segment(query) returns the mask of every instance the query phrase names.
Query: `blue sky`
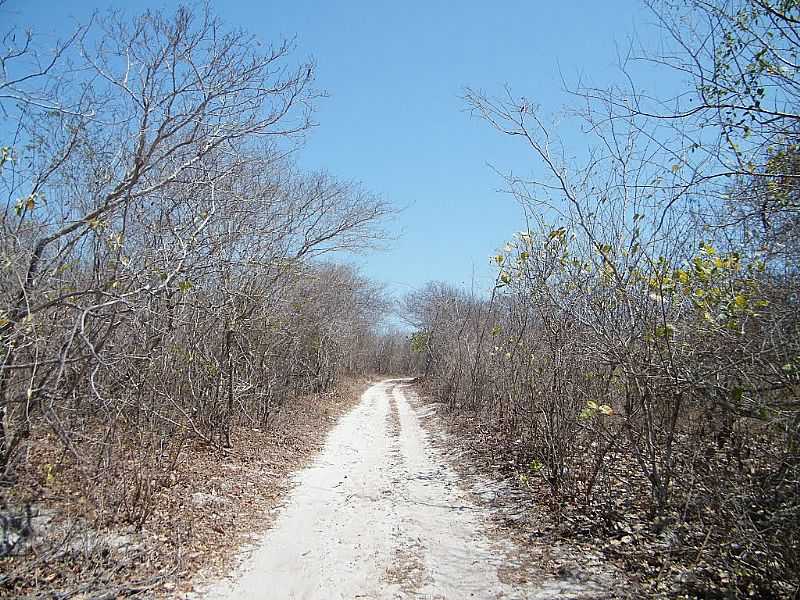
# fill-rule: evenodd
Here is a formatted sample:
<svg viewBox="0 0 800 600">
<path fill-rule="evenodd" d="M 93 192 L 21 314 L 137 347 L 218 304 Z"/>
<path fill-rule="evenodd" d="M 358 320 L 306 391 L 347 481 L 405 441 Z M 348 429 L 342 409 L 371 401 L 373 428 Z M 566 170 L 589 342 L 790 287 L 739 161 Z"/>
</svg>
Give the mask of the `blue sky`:
<svg viewBox="0 0 800 600">
<path fill-rule="evenodd" d="M 229 24 L 244 27 L 264 40 L 296 35 L 298 59 L 313 57 L 317 63 L 317 84 L 330 95 L 318 104 L 317 127 L 299 156 L 299 163 L 307 169 L 324 169 L 341 178 L 361 181 L 366 188 L 405 208 L 392 226 L 398 237 L 388 250 L 354 259 L 368 276 L 385 283 L 396 296 L 433 279 L 485 289 L 494 274 L 488 257 L 523 226 L 521 212 L 510 197 L 498 192 L 503 182 L 489 165 L 517 172 L 535 171 L 538 167 L 523 147 L 467 113 L 461 95 L 465 85 L 498 95 L 507 84 L 514 94 L 535 100 L 546 114 L 557 114 L 570 99 L 563 91 L 562 77 L 573 83 L 580 77 L 602 86 L 620 80 L 616 53 L 636 31 L 641 35 L 653 18 L 637 0 L 608 0 L 604 2 L 469 1 L 335 2 L 297 0 L 268 2 L 244 1 L 210 2 L 218 14 Z M 11 0 L 4 8 L 4 18 L 47 35 L 64 32 L 72 17 L 84 22 L 93 10 L 113 6 L 132 13 L 147 8 L 171 8 L 175 3 L 144 0 L 47 2 L 43 0 Z M 579 153 L 585 142 L 574 128 L 565 128 L 565 142 Z"/>
</svg>

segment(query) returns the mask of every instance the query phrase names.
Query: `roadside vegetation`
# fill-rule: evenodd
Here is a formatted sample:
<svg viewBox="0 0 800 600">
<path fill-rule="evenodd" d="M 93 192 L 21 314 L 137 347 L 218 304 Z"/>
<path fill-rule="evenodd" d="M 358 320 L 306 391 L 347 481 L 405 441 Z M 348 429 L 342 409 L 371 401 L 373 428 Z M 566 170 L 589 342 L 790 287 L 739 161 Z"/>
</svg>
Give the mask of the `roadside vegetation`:
<svg viewBox="0 0 800 600">
<path fill-rule="evenodd" d="M 535 99 L 465 90 L 466 108 L 532 157 L 531 176 L 507 175 L 507 189 L 525 209 L 527 220 L 492 260 L 497 281 L 485 296 L 434 281 L 404 298 L 400 311 L 414 334 L 386 333 L 386 316 L 394 309 L 384 290 L 337 256 L 380 248 L 396 209 L 358 183 L 297 167 L 296 156 L 314 126 L 315 64 L 299 58 L 292 41 L 262 42 L 219 21 L 209 8 L 100 14 L 54 45 L 22 30 L 0 31 L 0 361 L 0 596 L 107 597 L 174 591 L 198 567 L 217 560 L 252 527 L 248 518 L 272 509 L 288 472 L 312 455 L 337 415 L 351 405 L 364 374 L 414 374 L 477 452 L 504 466 L 551 517 L 540 529 L 545 540 L 582 540 L 638 581 L 645 596 L 700 598 L 791 598 L 800 594 L 800 69 L 800 3 L 796 0 L 649 0 L 663 42 L 657 50 L 632 48 L 622 59 L 623 86 L 575 88 L 567 118 L 583 128 L 585 146 L 566 148 Z M 636 81 L 645 69 L 685 82 L 684 92 L 668 98 L 651 95 Z"/>
<path fill-rule="evenodd" d="M 583 125 L 587 148 L 565 148 L 533 98 L 492 97 L 473 89 L 464 94 L 469 110 L 528 152 L 535 164 L 530 177 L 509 174 L 506 187 L 525 208 L 528 222 L 494 258 L 498 279 L 489 299 L 436 282 L 406 297 L 404 312 L 417 329 L 411 344 L 424 364 L 423 386 L 487 453 L 510 460 L 518 480 L 552 510 L 551 536 L 587 540 L 643 584 L 646 595 L 713 598 L 795 598 L 800 587 L 800 353 L 799 267 L 800 91 L 800 2 L 777 0 L 653 0 L 651 12 L 666 40 L 656 56 L 634 50 L 622 60 L 627 85 L 605 89 L 577 87 L 570 117 Z M 653 98 L 635 83 L 642 66 L 686 81 L 686 90 L 673 98 Z"/>
<path fill-rule="evenodd" d="M 397 346 L 396 336 L 378 333 L 389 304 L 380 286 L 333 259 L 336 252 L 367 250 L 385 240 L 384 227 L 394 208 L 357 184 L 320 172 L 303 172 L 292 161 L 313 124 L 313 105 L 321 93 L 314 86 L 314 64 L 300 60 L 291 42 L 264 45 L 244 31 L 228 28 L 207 9 L 180 9 L 172 15 L 150 10 L 134 17 L 113 13 L 99 15 L 54 46 L 23 30 L 4 31 L 0 59 L 0 188 L 4 203 L 0 228 L 0 595 L 102 593 L 109 597 L 149 590 L 198 559 L 187 551 L 212 552 L 234 538 L 237 524 L 219 516 L 192 531 L 192 510 L 215 516 L 214 470 L 258 468 L 275 457 L 278 474 L 299 463 L 329 427 L 328 410 L 346 401 L 330 399 L 339 381 L 383 368 L 382 349 Z"/>
</svg>

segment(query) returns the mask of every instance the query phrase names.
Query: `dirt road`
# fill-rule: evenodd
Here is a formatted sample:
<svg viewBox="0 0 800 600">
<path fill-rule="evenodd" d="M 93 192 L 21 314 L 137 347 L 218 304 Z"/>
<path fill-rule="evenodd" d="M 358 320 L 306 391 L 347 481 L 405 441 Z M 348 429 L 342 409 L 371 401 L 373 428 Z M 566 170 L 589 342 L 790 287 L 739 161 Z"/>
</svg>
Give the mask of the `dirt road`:
<svg viewBox="0 0 800 600">
<path fill-rule="evenodd" d="M 491 539 L 484 530 L 486 514 L 460 490 L 458 477 L 432 444 L 407 396 L 412 393 L 406 380 L 386 380 L 366 390 L 358 406 L 338 422 L 316 462 L 296 475 L 296 485 L 275 523 L 234 576 L 207 590 L 202 596 L 227 600 L 378 598 L 560 598 L 562 590 L 540 585 L 502 582 L 497 570 L 513 561 L 514 547 Z"/>
</svg>

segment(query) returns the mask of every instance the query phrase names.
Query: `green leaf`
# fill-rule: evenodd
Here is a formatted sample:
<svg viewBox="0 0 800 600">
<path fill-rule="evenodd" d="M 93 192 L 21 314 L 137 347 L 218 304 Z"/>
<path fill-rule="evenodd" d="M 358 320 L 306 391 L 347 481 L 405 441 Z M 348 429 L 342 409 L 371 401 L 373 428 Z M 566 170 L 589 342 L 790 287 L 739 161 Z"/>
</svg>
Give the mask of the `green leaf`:
<svg viewBox="0 0 800 600">
<path fill-rule="evenodd" d="M 674 327 L 668 323 L 664 325 L 656 327 L 654 333 L 656 337 L 664 338 L 668 339 L 673 337 L 675 332 Z"/>
</svg>

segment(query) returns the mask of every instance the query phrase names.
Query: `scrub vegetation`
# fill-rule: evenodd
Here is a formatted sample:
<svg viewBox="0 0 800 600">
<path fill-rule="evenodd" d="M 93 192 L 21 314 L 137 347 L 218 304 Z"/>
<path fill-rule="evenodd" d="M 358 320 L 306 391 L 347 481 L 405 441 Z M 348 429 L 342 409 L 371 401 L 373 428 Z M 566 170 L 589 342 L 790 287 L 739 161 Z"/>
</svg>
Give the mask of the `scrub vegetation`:
<svg viewBox="0 0 800 600">
<path fill-rule="evenodd" d="M 559 537 L 590 536 L 607 557 L 643 581 L 648 594 L 710 598 L 795 596 L 800 588 L 800 353 L 798 168 L 800 4 L 793 1 L 753 0 L 732 2 L 693 0 L 651 3 L 652 15 L 678 52 L 655 56 L 632 51 L 622 64 L 629 85 L 610 89 L 578 87 L 571 117 L 583 124 L 587 148 L 565 148 L 532 99 L 465 92 L 470 111 L 528 151 L 536 165 L 531 176 L 508 175 L 507 188 L 525 208 L 529 223 L 495 256 L 497 282 L 488 300 L 436 282 L 406 298 L 404 310 L 417 329 L 412 345 L 424 358 L 424 386 L 456 418 L 468 422 L 491 454 L 512 458 L 518 479 L 553 509 Z M 662 99 L 646 96 L 634 81 L 643 66 L 689 82 L 684 94 Z"/>
<path fill-rule="evenodd" d="M 332 263 L 333 252 L 371 249 L 385 239 L 384 226 L 395 210 L 358 184 L 298 169 L 292 159 L 313 123 L 314 64 L 299 61 L 290 41 L 264 46 L 247 33 L 226 27 L 206 7 L 167 14 L 147 11 L 133 18 L 113 13 L 97 17 L 52 48 L 20 29 L 4 32 L 0 62 L 0 108 L 3 114 L 0 184 L 4 205 L 0 220 L 0 492 L 2 519 L 0 591 L 17 597 L 33 590 L 40 594 L 103 591 L 111 596 L 150 589 L 129 570 L 147 563 L 163 567 L 177 558 L 133 553 L 126 538 L 103 536 L 116 527 L 135 532 L 173 518 L 186 525 L 188 517 L 169 513 L 166 498 L 186 480 L 188 464 L 210 477 L 234 457 L 252 456 L 253 439 L 272 434 L 261 448 L 290 445 L 302 456 L 307 442 L 297 445 L 294 434 L 313 440 L 326 431 L 329 393 L 340 379 L 376 369 L 376 349 L 393 341 L 378 330 L 389 304 L 381 288 L 345 264 Z M 285 427 L 286 417 L 300 406 L 321 422 L 313 433 L 303 426 Z M 209 492 L 195 475 L 188 491 Z M 178 546 L 191 545 L 193 533 L 183 530 Z M 191 512 L 192 502 L 171 508 Z M 288 466 L 297 461 L 278 451 Z"/>
<path fill-rule="evenodd" d="M 358 183 L 298 168 L 296 157 L 314 124 L 315 64 L 300 59 L 291 40 L 266 44 L 221 22 L 208 7 L 98 15 L 54 45 L 20 29 L 0 31 L 0 359 L 0 595 L 107 598 L 169 590 L 250 526 L 245 519 L 273 507 L 290 471 L 312 455 L 336 417 L 352 404 L 360 378 L 378 373 L 419 375 L 419 387 L 448 417 L 460 442 L 508 471 L 551 520 L 540 527 L 545 542 L 588 544 L 638 585 L 636 595 L 691 598 L 791 598 L 800 594 L 800 82 L 800 3 L 796 0 L 647 0 L 662 42 L 656 51 L 646 41 L 622 56 L 623 85 L 574 88 L 567 118 L 583 127 L 585 146 L 566 148 L 536 99 L 465 89 L 466 108 L 531 157 L 531 175 L 508 174 L 505 187 L 526 211 L 520 230 L 491 258 L 497 281 L 484 295 L 435 281 L 407 295 L 397 308 L 381 287 L 342 259 L 343 254 L 381 249 L 396 208 Z M 669 98 L 650 95 L 636 81 L 644 69 L 684 82 L 685 90 Z M 386 318 L 395 308 L 413 331 L 387 334 Z"/>
</svg>

